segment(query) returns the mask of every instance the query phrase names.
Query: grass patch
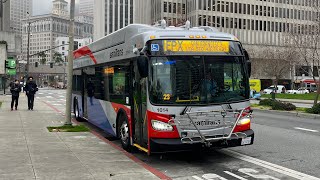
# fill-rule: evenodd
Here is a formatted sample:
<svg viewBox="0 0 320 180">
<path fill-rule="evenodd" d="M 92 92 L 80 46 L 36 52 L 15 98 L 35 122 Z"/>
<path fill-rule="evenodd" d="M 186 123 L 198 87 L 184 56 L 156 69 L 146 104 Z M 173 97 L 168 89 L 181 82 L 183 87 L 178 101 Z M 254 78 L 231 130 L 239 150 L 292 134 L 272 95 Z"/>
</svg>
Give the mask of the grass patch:
<svg viewBox="0 0 320 180">
<path fill-rule="evenodd" d="M 293 99 L 308 100 L 314 100 L 316 93 L 310 93 L 306 94 L 276 94 L 276 98 L 285 99 Z M 272 98 L 272 95 L 270 94 L 262 94 L 262 98 Z M 320 95 L 318 99 L 320 100 Z"/>
<path fill-rule="evenodd" d="M 267 106 L 256 104 L 252 104 L 249 106 L 256 108 L 264 110 L 270 110 L 271 108 L 271 106 Z"/>
<path fill-rule="evenodd" d="M 87 127 L 81 124 L 82 125 L 74 125 L 76 126 L 70 125 L 66 125 L 55 127 L 47 127 L 48 131 L 51 132 L 86 132 L 90 131 Z"/>
<path fill-rule="evenodd" d="M 0 108 L 2 106 L 2 102 L 0 100 Z"/>
</svg>

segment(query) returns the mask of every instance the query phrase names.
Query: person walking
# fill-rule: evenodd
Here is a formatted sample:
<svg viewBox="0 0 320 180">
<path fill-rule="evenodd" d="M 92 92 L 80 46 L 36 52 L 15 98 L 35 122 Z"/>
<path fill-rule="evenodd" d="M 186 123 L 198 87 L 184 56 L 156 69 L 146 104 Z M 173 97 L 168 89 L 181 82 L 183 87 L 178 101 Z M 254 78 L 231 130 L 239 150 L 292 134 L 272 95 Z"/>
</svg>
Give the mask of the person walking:
<svg viewBox="0 0 320 180">
<path fill-rule="evenodd" d="M 29 77 L 28 80 L 28 81 L 25 87 L 26 94 L 28 98 L 28 110 L 33 110 L 34 102 L 34 96 L 38 90 L 36 83 L 33 81 L 33 77 Z"/>
<path fill-rule="evenodd" d="M 91 80 L 90 78 L 89 81 L 87 85 L 87 93 L 90 100 L 90 105 L 93 105 L 93 101 L 94 91 L 94 85 L 92 81 Z"/>
<path fill-rule="evenodd" d="M 16 79 L 14 83 L 11 84 L 10 89 L 12 96 L 11 107 L 11 111 L 13 111 L 13 108 L 15 104 L 15 110 L 17 110 L 19 97 L 19 93 L 21 92 L 21 87 L 18 80 Z"/>
</svg>

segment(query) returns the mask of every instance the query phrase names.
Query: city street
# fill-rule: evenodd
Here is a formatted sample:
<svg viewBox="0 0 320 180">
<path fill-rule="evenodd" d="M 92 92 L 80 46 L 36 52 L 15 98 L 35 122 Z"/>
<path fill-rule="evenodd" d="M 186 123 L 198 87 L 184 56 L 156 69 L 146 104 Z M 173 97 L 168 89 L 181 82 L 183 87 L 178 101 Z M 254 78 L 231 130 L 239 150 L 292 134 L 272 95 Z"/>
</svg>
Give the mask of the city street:
<svg viewBox="0 0 320 180">
<path fill-rule="evenodd" d="M 212 150 L 204 152 L 194 152 L 176 153 L 148 156 L 140 151 L 134 151 L 133 155 L 149 165 L 157 169 L 173 179 L 240 179 L 242 180 L 249 179 L 320 179 L 320 159 L 318 156 L 320 152 L 318 147 L 320 143 L 320 119 L 296 117 L 295 115 L 281 113 L 260 111 L 255 111 L 252 128 L 255 132 L 255 141 L 253 145 L 219 150 Z M 35 100 L 46 102 L 62 112 L 65 110 L 65 90 L 50 90 L 40 89 Z M 120 142 L 111 138 L 114 143 L 120 146 Z"/>
</svg>

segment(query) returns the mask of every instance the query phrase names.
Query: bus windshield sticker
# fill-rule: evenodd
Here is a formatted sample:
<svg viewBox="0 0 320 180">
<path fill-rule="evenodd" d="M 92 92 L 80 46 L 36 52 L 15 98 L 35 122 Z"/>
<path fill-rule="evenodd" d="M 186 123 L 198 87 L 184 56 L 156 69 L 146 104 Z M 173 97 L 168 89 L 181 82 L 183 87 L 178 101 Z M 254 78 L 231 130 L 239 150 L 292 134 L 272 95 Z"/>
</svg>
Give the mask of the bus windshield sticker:
<svg viewBox="0 0 320 180">
<path fill-rule="evenodd" d="M 163 94 L 163 100 L 168 101 L 171 99 L 171 95 L 169 94 Z"/>
<path fill-rule="evenodd" d="M 219 41 L 191 40 L 164 40 L 163 42 L 163 46 L 164 52 L 170 51 L 173 52 L 220 52 L 229 53 L 230 49 L 230 42 L 228 41 Z"/>
<path fill-rule="evenodd" d="M 160 44 L 151 44 L 151 51 L 153 52 L 157 51 L 156 52 L 160 50 L 159 45 Z"/>
</svg>

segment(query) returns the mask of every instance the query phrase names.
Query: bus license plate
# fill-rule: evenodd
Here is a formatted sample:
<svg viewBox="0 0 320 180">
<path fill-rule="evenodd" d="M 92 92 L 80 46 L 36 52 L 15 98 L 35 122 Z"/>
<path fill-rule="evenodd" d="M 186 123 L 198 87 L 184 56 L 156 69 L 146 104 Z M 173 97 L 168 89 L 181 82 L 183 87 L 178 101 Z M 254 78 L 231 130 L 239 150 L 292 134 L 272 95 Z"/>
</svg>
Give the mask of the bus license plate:
<svg viewBox="0 0 320 180">
<path fill-rule="evenodd" d="M 246 145 L 251 144 L 251 137 L 248 137 L 241 140 L 241 145 Z"/>
</svg>

